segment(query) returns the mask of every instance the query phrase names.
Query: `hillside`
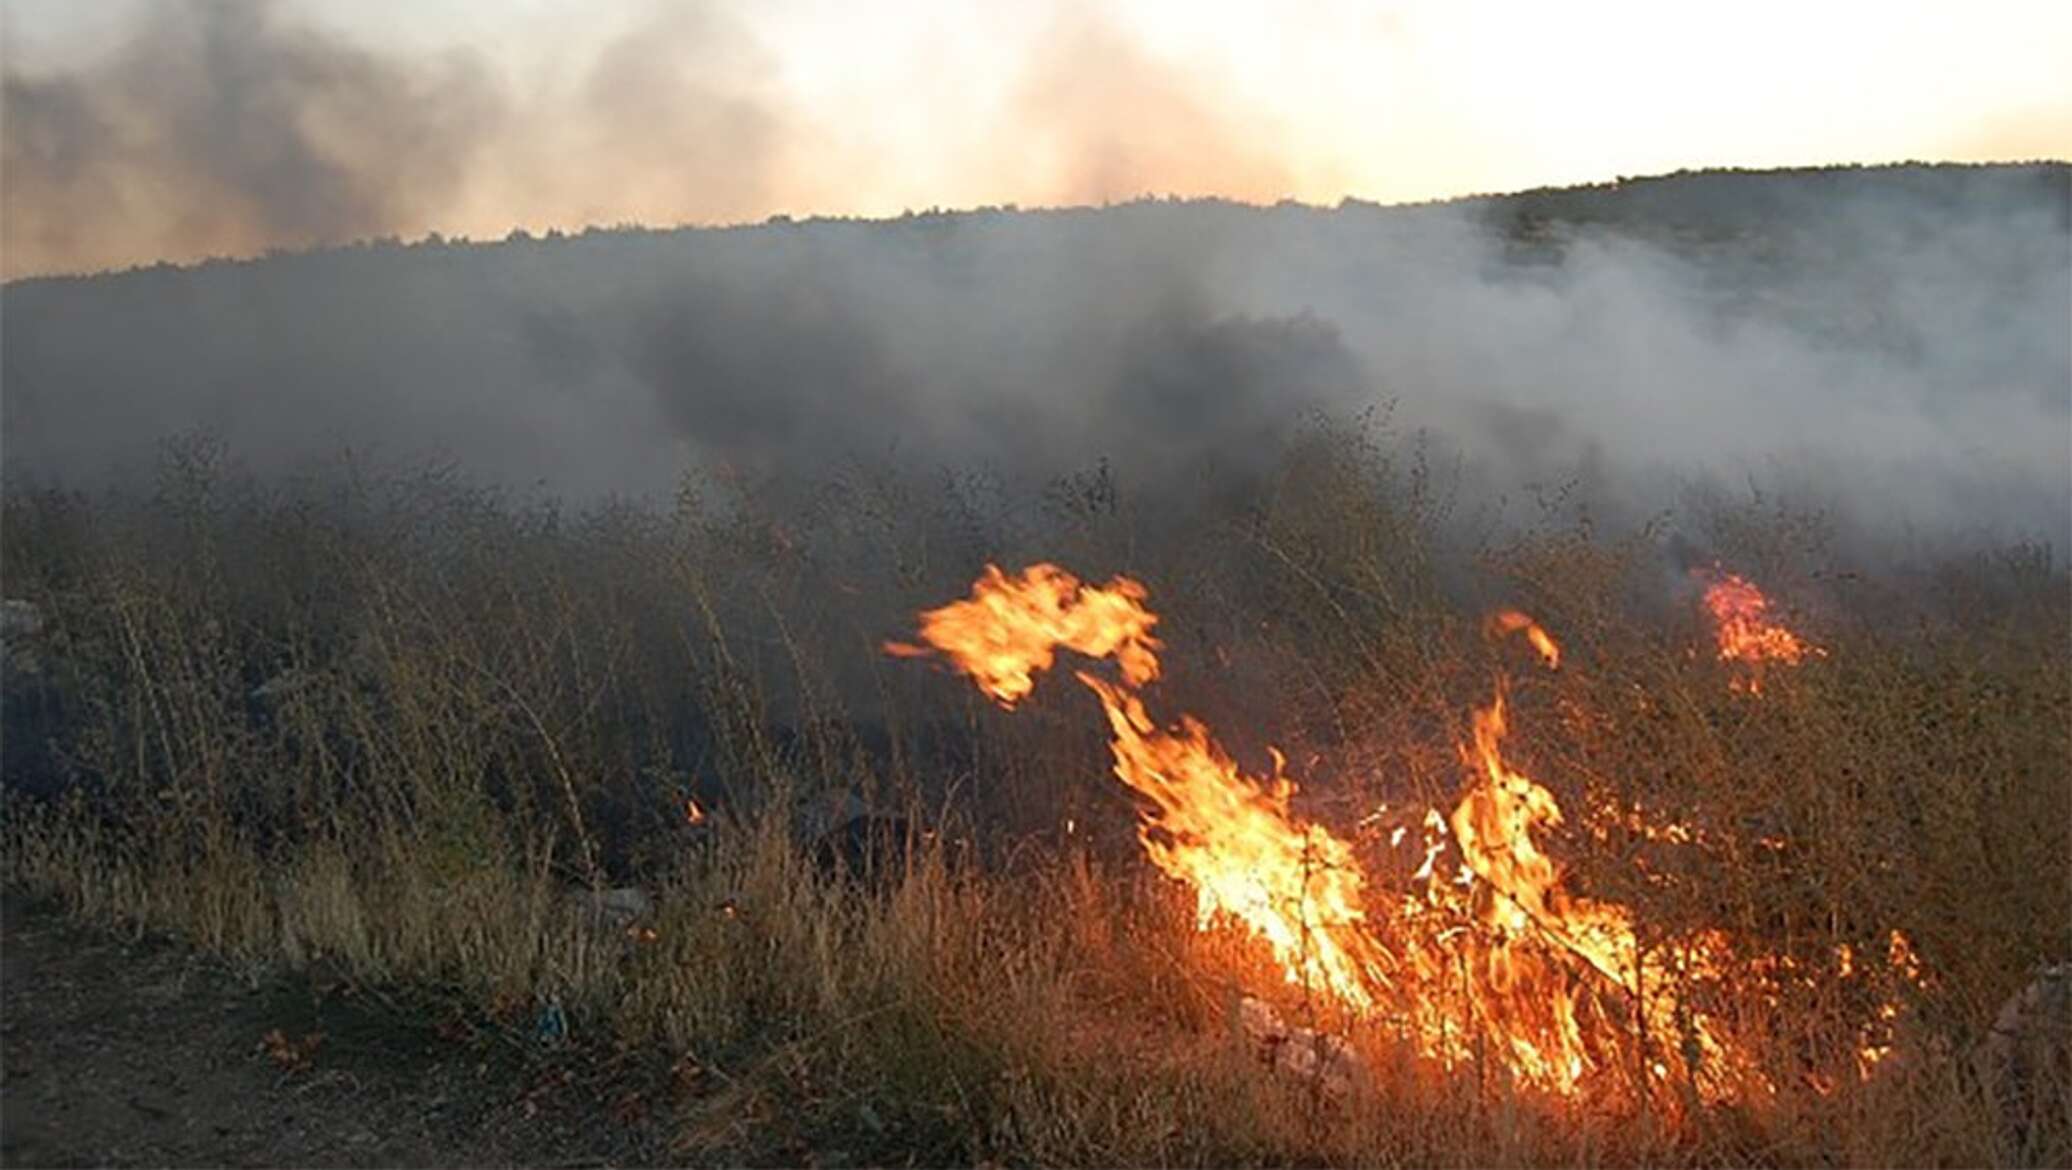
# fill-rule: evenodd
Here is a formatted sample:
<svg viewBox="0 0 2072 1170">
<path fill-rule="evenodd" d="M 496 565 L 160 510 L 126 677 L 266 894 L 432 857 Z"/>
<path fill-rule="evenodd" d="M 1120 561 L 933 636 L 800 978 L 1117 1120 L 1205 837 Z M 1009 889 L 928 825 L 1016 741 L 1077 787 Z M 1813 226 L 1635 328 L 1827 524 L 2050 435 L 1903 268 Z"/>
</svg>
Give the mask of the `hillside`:
<svg viewBox="0 0 2072 1170">
<path fill-rule="evenodd" d="M 2053 164 L 1695 173 L 1402 208 L 1147 201 L 1100 209 L 928 213 L 879 222 L 814 220 L 721 230 L 591 230 L 574 237 L 369 245 L 250 261 L 12 283 L 0 295 L 7 463 L 14 474 L 86 484 L 145 464 L 165 437 L 205 429 L 262 473 L 325 466 L 345 450 L 408 461 L 435 454 L 491 481 L 573 495 L 667 491 L 691 462 L 789 473 L 882 458 L 1039 480 L 1114 459 L 1127 486 L 1153 496 L 1196 481 L 1206 466 L 1239 479 L 1307 413 L 1350 415 L 1384 404 L 1401 432 L 1430 427 L 1442 449 L 1465 455 L 1468 481 L 1512 494 L 1583 475 L 1613 513 L 1696 479 L 1795 490 L 1933 530 L 1988 524 L 2004 535 L 2056 531 L 2072 481 L 2058 439 L 2072 420 L 2066 317 L 2072 313 L 2072 169 Z"/>
</svg>

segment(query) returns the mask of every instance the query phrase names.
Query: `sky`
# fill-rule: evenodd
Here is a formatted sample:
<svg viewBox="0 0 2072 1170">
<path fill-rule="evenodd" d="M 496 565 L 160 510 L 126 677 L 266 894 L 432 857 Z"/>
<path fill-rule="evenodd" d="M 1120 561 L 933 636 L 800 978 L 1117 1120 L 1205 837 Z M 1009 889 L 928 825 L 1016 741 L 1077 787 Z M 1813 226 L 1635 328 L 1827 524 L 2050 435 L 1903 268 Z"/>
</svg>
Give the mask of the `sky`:
<svg viewBox="0 0 2072 1170">
<path fill-rule="evenodd" d="M 1345 197 L 1404 202 L 1708 167 L 2062 158 L 2072 155 L 2072 4 L 2007 0 L 1941 3 L 1744 0 L 1730 5 L 1588 0 L 1560 5 L 1437 0 L 1379 4 L 1318 0 L 1242 5 L 1186 0 L 1033 4 L 892 0 L 866 5 L 826 0 L 8 0 L 1 8 L 0 272 L 9 278 L 314 246 L 377 236 L 498 238 L 514 228 L 758 222 L 774 214 L 892 216 L 911 209 L 1089 204 L 1164 194 L 1332 204 Z"/>
</svg>

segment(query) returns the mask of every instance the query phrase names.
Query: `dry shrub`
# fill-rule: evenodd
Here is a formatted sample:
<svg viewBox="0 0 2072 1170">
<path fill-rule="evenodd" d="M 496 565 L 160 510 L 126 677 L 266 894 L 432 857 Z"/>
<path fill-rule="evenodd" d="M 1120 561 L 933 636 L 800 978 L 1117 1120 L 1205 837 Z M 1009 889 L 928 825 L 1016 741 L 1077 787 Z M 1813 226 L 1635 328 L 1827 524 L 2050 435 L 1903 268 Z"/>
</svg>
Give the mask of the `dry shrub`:
<svg viewBox="0 0 2072 1170">
<path fill-rule="evenodd" d="M 0 514 L 9 590 L 47 616 L 36 677 L 9 677 L 5 879 L 111 928 L 168 933 L 252 966 L 327 963 L 366 983 L 440 989 L 519 1031 L 554 1001 L 577 1030 L 668 1049 L 694 1083 L 681 1117 L 686 1150 L 736 1160 L 835 1148 L 867 1161 L 1165 1164 L 1243 1163 L 2060 1164 L 2072 1158 L 2072 1127 L 2061 1108 L 2010 1130 L 1974 1057 L 1999 1006 L 2042 963 L 2072 954 L 2067 574 L 2033 547 L 1933 566 L 1838 566 L 1824 524 L 1773 505 L 1702 501 L 1682 529 L 1768 586 L 1828 654 L 1768 678 L 1760 699 L 1731 690 L 1655 526 L 1611 535 L 1571 516 L 1499 537 L 1458 514 L 1440 473 L 1362 428 L 1317 428 L 1247 500 L 1177 514 L 1131 499 L 1104 467 L 1026 495 L 984 480 L 854 468 L 821 485 L 691 482 L 669 510 L 617 503 L 581 513 L 476 489 L 440 471 L 267 487 L 240 477 L 205 440 L 175 446 L 154 495 L 99 498 L 10 490 Z M 1550 845 L 1580 889 L 1628 903 L 1661 936 L 1708 924 L 1815 968 L 1904 931 L 1933 979 L 1908 993 L 1892 1059 L 1868 1082 L 1809 1087 L 1807 1053 L 1853 1051 L 1864 993 L 1817 980 L 1773 1007 L 1744 998 L 1711 1005 L 1761 1042 L 1781 1088 L 1773 1101 L 1672 1115 L 1530 1099 L 1489 1068 L 1431 1069 L 1374 1035 L 1359 1039 L 1373 1082 L 1337 1101 L 1261 1068 L 1234 1027 L 1236 992 L 1262 984 L 1260 954 L 1227 931 L 1195 932 L 1190 899 L 1143 866 L 1086 697 L 1054 684 L 1009 716 L 932 671 L 878 653 L 920 607 L 958 595 L 988 556 L 1010 564 L 1056 556 L 1090 577 L 1128 571 L 1149 583 L 1170 651 L 1169 707 L 1201 712 L 1249 763 L 1278 743 L 1309 782 L 1300 807 L 1342 826 L 1379 802 L 1448 804 L 1460 788 L 1466 712 L 1511 675 L 1517 763 L 1557 792 L 1572 822 Z M 899 814 L 896 847 L 861 874 L 828 867 L 800 814 L 835 791 Z M 1528 609 L 1563 640 L 1564 668 L 1551 674 L 1481 632 L 1481 613 L 1499 602 Z M 657 909 L 630 935 L 571 912 L 571 890 L 647 887 Z M 1670 849 L 1591 819 L 1612 806 L 1705 828 L 1706 848 Z"/>
</svg>

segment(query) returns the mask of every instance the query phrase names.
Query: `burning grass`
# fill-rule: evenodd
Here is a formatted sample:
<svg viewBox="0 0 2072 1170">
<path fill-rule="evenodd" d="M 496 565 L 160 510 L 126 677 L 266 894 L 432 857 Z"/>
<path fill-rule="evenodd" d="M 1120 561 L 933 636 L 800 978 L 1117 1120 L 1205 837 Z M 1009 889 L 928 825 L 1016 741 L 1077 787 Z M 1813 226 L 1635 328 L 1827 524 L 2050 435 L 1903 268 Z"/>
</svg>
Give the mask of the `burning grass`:
<svg viewBox="0 0 2072 1170">
<path fill-rule="evenodd" d="M 1663 568 L 1652 533 L 1611 540 L 1554 519 L 1528 538 L 1463 544 L 1424 475 L 1330 432 L 1227 516 L 1180 518 L 1120 506 L 1011 509 L 973 484 L 851 474 L 815 492 L 691 484 L 674 511 L 526 507 L 438 478 L 366 482 L 331 496 L 260 491 L 185 448 L 148 500 L 8 493 L 2 518 L 9 591 L 45 616 L 33 671 L 9 660 L 5 877 L 110 927 L 171 933 L 250 965 L 326 964 L 366 983 L 442 989 L 520 1036 L 553 1004 L 578 1039 L 605 1036 L 672 1054 L 686 1157 L 793 1161 L 831 1149 L 861 1161 L 1096 1163 L 2062 1163 L 2072 1157 L 2066 1095 L 2028 1094 L 2016 1120 L 1975 1057 L 2000 1004 L 2072 947 L 2066 815 L 2072 754 L 2065 572 L 2033 552 L 1844 576 L 1800 517 L 1695 508 L 1684 520 L 1726 565 L 1694 583 Z M 1360 1075 L 1331 1082 L 1263 1064 L 1244 1026 L 1246 997 L 1356 1055 Z M 639 884 L 653 909 L 622 927 L 572 909 L 571 891 Z M 856 794 L 880 827 L 840 844 L 811 816 L 833 791 Z M 974 686 L 908 659 L 954 661 Z M 1120 574 L 1088 585 L 1055 563 Z"/>
</svg>

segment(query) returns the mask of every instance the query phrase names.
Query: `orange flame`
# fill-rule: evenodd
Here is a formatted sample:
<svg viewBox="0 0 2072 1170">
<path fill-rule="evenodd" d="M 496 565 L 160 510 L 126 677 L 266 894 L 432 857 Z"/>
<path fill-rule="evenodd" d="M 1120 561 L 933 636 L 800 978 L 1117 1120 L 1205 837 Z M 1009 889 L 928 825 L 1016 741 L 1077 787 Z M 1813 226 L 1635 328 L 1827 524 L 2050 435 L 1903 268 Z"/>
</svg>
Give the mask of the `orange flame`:
<svg viewBox="0 0 2072 1170">
<path fill-rule="evenodd" d="M 1138 581 L 1118 576 L 1104 588 L 1086 586 L 1054 564 L 1037 564 L 1026 569 L 1018 582 L 1009 578 L 996 566 L 988 565 L 969 598 L 922 614 L 920 634 L 930 646 L 887 641 L 883 649 L 900 657 L 918 657 L 943 652 L 986 693 L 1010 709 L 1033 688 L 1033 675 L 1052 666 L 1056 647 L 1062 646 L 1094 658 L 1115 657 L 1127 682 L 1137 687 L 1157 678 L 1159 641 L 1149 634 L 1158 619 L 1141 606 L 1148 592 Z"/>
<path fill-rule="evenodd" d="M 1770 601 L 1756 585 L 1739 575 L 1714 570 L 1701 602 L 1714 623 L 1719 660 L 1741 664 L 1749 672 L 1731 683 L 1735 689 L 1760 694 L 1762 669 L 1766 663 L 1777 662 L 1795 666 L 1808 656 L 1823 656 L 1826 651 L 1808 643 L 1769 617 Z"/>
<path fill-rule="evenodd" d="M 1468 784 L 1450 817 L 1428 808 L 1422 819 L 1423 855 L 1406 891 L 1377 890 L 1346 840 L 1291 811 L 1297 788 L 1276 751 L 1271 776 L 1248 777 L 1193 717 L 1163 729 L 1150 716 L 1138 691 L 1160 672 L 1145 588 L 1128 577 L 1090 588 L 1054 565 L 1041 564 L 1014 578 L 989 565 L 969 598 L 922 614 L 922 646 L 887 642 L 887 650 L 905 657 L 941 653 L 1005 708 L 1025 698 L 1059 646 L 1118 661 L 1121 683 L 1077 671 L 1108 717 L 1115 776 L 1146 800 L 1138 838 L 1153 864 L 1194 889 L 1199 928 L 1233 920 L 1266 944 L 1286 981 L 1324 991 L 1355 1015 L 1391 1027 L 1426 1055 L 1455 1065 L 1494 1052 L 1517 1081 L 1567 1095 L 1637 1069 L 1644 1083 L 1665 1082 L 1678 1071 L 1707 1100 L 1767 1088 L 1761 1072 L 1684 993 L 1694 982 L 1718 979 L 1728 951 L 1725 935 L 1713 931 L 1643 947 L 1627 908 L 1571 895 L 1534 833 L 1563 823 L 1554 794 L 1503 759 L 1506 707 L 1502 691 L 1472 718 Z M 1492 636 L 1522 631 L 1551 668 L 1559 664 L 1560 647 L 1531 617 L 1507 609 L 1489 619 Z M 1388 838 L 1399 846 L 1415 821 L 1405 821 Z"/>
<path fill-rule="evenodd" d="M 1559 668 L 1560 649 L 1551 636 L 1529 616 L 1515 609 L 1503 609 L 1491 615 L 1485 627 L 1492 638 L 1515 632 L 1523 631 L 1530 643 L 1550 668 Z"/>
<path fill-rule="evenodd" d="M 1859 1078 L 1868 1080 L 1893 1050 L 1892 1033 L 1902 1014 L 1902 1006 L 1896 997 L 1888 996 L 1877 1005 L 1874 1021 L 1866 1025 L 1857 1056 Z M 1887 952 L 1888 973 L 1894 979 L 1917 989 L 1927 986 L 1927 981 L 1909 938 L 1896 928 L 1889 933 Z"/>
<path fill-rule="evenodd" d="M 686 815 L 687 823 L 694 825 L 703 824 L 707 819 L 707 814 L 693 797 L 686 800 Z"/>
<path fill-rule="evenodd" d="M 1560 867 L 1534 841 L 1533 830 L 1562 824 L 1562 813 L 1552 793 L 1505 762 L 1499 748 L 1507 729 L 1502 688 L 1490 706 L 1475 712 L 1470 760 L 1482 773 L 1452 814 L 1451 823 L 1466 866 L 1491 891 L 1477 914 L 1489 934 L 1482 951 L 1488 985 L 1471 989 L 1472 997 L 1493 1022 L 1493 1038 L 1510 1043 L 1514 1067 L 1527 1079 L 1565 1092 L 1580 1089 L 1587 1073 L 1603 1067 L 1624 1048 L 1626 1030 L 1607 1026 L 1613 1015 L 1635 1012 L 1643 1023 L 1642 1041 L 1681 1050 L 1649 1053 L 1648 1071 L 1659 1080 L 1694 1056 L 1689 1072 L 1700 1093 L 1713 1100 L 1763 1083 L 1750 1058 L 1731 1049 L 1710 1020 L 1681 1001 L 1682 988 L 1694 979 L 1714 976 L 1724 939 L 1705 933 L 1644 952 L 1626 908 L 1569 895 L 1562 886 Z M 1577 973 L 1594 977 L 1583 984 L 1571 977 Z M 1599 1021 L 1586 1034 L 1584 1019 Z"/>
<path fill-rule="evenodd" d="M 1175 731 L 1158 730 L 1135 694 L 1082 671 L 1076 676 L 1099 696 L 1112 729 L 1116 777 L 1153 802 L 1138 831 L 1148 856 L 1164 873 L 1190 883 L 1197 895 L 1197 924 L 1205 929 L 1221 914 L 1243 923 L 1270 946 L 1290 983 L 1325 988 L 1350 1007 L 1363 1010 L 1373 1006 L 1373 985 L 1385 981 L 1382 950 L 1365 927 L 1363 875 L 1349 845 L 1324 827 L 1295 820 L 1287 807 L 1295 786 L 1279 773 L 1284 760 L 1275 752 L 1275 775 L 1268 781 L 1244 776 L 1198 721 L 1186 717 Z"/>
</svg>

